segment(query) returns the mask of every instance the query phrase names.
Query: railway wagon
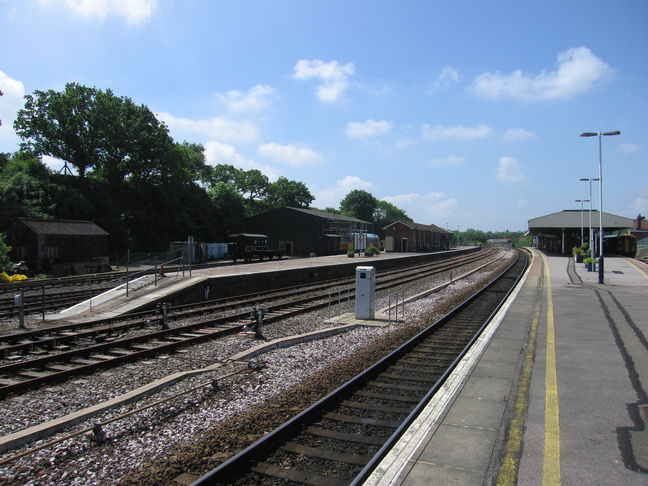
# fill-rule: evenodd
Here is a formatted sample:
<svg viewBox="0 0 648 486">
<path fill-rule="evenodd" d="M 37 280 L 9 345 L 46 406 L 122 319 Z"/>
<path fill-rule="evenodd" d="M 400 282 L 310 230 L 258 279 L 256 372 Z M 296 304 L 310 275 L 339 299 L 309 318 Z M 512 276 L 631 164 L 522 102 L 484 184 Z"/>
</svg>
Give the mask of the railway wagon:
<svg viewBox="0 0 648 486">
<path fill-rule="evenodd" d="M 262 261 L 266 258 L 270 260 L 274 258 L 281 259 L 283 253 L 279 250 L 274 250 L 269 248 L 269 237 L 263 234 L 245 233 L 236 233 L 228 235 L 229 240 L 226 258 L 230 258 L 235 262 L 238 260 L 243 260 L 247 262 L 257 259 Z"/>
<path fill-rule="evenodd" d="M 604 253 L 607 254 L 626 256 L 633 258 L 635 257 L 637 249 L 637 239 L 634 235 L 628 234 L 624 234 L 620 235 L 613 235 L 604 237 Z"/>
</svg>

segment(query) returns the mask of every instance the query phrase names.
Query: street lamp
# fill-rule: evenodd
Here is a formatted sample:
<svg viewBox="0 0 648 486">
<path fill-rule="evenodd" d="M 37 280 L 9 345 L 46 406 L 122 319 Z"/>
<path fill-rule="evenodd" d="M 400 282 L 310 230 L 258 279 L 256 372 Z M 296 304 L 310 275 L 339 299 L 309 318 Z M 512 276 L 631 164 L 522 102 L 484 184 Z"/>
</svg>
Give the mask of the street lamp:
<svg viewBox="0 0 648 486">
<path fill-rule="evenodd" d="M 592 132 L 585 132 L 581 133 L 580 137 L 589 137 L 598 136 L 599 140 L 599 173 L 600 205 L 599 224 L 600 228 L 599 241 L 599 284 L 604 284 L 604 270 L 603 247 L 603 224 L 602 220 L 603 208 L 603 191 L 602 184 L 603 186 L 602 165 L 602 136 L 613 136 L 620 135 L 621 131 L 610 131 L 608 132 L 600 132 L 596 133 Z"/>
<path fill-rule="evenodd" d="M 585 200 L 577 199 L 579 200 L 575 200 L 575 202 L 580 202 L 581 204 L 581 233 L 580 244 L 582 247 L 583 243 L 583 237 L 584 239 L 583 230 L 583 203 L 586 202 L 592 202 L 588 199 L 589 200 Z"/>
<path fill-rule="evenodd" d="M 592 220 L 592 182 L 601 180 L 598 178 L 579 178 L 580 181 L 589 181 L 589 240 L 588 240 L 590 247 L 590 252 L 592 261 L 592 265 L 594 265 L 595 258 L 594 251 L 593 237 Z"/>
</svg>

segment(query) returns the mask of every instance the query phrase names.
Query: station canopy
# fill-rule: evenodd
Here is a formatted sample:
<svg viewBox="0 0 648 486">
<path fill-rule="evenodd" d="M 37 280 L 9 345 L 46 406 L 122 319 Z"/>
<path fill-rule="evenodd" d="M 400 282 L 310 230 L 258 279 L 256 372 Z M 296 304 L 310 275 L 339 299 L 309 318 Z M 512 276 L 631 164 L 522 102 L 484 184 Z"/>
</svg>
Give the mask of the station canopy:
<svg viewBox="0 0 648 486">
<path fill-rule="evenodd" d="M 565 210 L 528 220 L 529 235 L 555 234 L 559 231 L 578 228 L 580 232 L 581 225 L 589 229 L 589 209 L 583 211 L 579 210 Z M 634 220 L 629 218 L 603 212 L 603 226 L 604 232 L 609 232 L 623 230 L 628 230 L 633 228 Z M 592 226 L 599 229 L 599 212 L 596 210 L 591 210 Z"/>
</svg>

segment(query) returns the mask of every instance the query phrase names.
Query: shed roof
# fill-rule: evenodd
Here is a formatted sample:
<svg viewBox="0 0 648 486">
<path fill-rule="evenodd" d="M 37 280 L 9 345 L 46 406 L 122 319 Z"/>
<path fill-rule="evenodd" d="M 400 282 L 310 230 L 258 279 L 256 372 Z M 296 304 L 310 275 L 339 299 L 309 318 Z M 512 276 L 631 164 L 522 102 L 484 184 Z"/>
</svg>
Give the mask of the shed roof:
<svg viewBox="0 0 648 486">
<path fill-rule="evenodd" d="M 106 236 L 110 234 L 104 230 L 92 221 L 72 220 L 55 220 L 33 219 L 21 218 L 15 223 L 22 223 L 36 234 L 47 235 L 89 236 Z"/>
<path fill-rule="evenodd" d="M 583 220 L 589 226 L 589 211 L 582 211 L 578 209 L 576 210 L 565 210 L 528 220 L 528 226 L 530 231 L 541 228 L 580 228 Z M 624 229 L 633 227 L 633 219 L 627 218 L 609 213 L 603 212 L 603 227 L 609 229 Z M 599 225 L 599 212 L 596 210 L 592 210 L 592 225 L 598 227 Z M 581 212 L 583 218 L 581 220 Z"/>
<path fill-rule="evenodd" d="M 429 225 L 413 222 L 408 221 L 398 220 L 384 227 L 383 229 L 388 229 L 392 226 L 399 223 L 409 228 L 421 231 L 429 231 L 433 232 L 450 234 L 449 231 L 438 226 L 433 224 L 429 224 Z"/>
<path fill-rule="evenodd" d="M 354 222 L 365 223 L 370 223 L 367 221 L 361 220 L 357 218 L 336 213 L 327 212 L 318 210 L 307 209 L 303 208 L 297 208 L 288 206 L 284 206 L 284 208 L 308 214 L 317 217 L 329 220 L 342 221 Z"/>
</svg>

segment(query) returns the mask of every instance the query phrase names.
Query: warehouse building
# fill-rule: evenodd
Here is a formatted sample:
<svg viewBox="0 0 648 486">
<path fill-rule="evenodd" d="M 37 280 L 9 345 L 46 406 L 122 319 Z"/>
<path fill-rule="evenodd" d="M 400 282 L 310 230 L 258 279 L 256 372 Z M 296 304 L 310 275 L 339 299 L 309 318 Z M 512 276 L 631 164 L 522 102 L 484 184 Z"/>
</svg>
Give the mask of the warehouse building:
<svg viewBox="0 0 648 486">
<path fill-rule="evenodd" d="M 33 273 L 52 273 L 56 276 L 61 276 L 99 271 L 108 269 L 108 233 L 91 221 L 65 220 L 51 220 L 20 218 L 6 229 L 6 242 L 13 248 L 9 256 L 15 261 L 25 261 Z"/>
<path fill-rule="evenodd" d="M 269 239 L 269 248 L 281 250 L 284 255 L 295 256 L 308 256 L 312 254 L 321 255 L 343 253 L 349 244 L 354 233 L 369 233 L 373 231 L 373 224 L 356 218 L 322 211 L 285 206 L 246 218 L 244 232 L 267 235 Z"/>
<path fill-rule="evenodd" d="M 405 221 L 397 221 L 388 225 L 383 228 L 385 235 L 385 251 L 412 252 L 423 252 L 447 250 L 450 248 L 450 242 L 452 234 L 448 231 L 442 228 L 432 224 L 429 225 Z"/>
</svg>

